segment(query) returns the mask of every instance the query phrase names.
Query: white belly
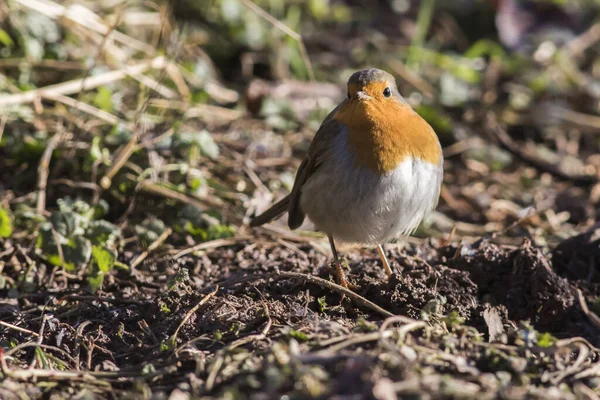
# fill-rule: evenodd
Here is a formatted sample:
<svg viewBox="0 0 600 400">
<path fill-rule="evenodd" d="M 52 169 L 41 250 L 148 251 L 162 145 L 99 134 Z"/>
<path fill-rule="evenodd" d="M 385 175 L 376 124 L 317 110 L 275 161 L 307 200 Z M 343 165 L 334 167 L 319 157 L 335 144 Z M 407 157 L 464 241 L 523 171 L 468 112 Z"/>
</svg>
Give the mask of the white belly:
<svg viewBox="0 0 600 400">
<path fill-rule="evenodd" d="M 393 171 L 384 176 L 378 174 L 367 168 L 357 168 L 352 154 L 347 150 L 345 134 L 340 134 L 336 140 L 336 153 L 326 157 L 316 170 L 303 185 L 300 202 L 301 208 L 318 229 L 332 236 L 338 241 L 376 245 L 385 243 L 401 235 L 410 233 L 416 229 L 425 216 L 437 206 L 443 172 L 441 165 L 434 165 L 417 159 L 407 158 Z"/>
</svg>

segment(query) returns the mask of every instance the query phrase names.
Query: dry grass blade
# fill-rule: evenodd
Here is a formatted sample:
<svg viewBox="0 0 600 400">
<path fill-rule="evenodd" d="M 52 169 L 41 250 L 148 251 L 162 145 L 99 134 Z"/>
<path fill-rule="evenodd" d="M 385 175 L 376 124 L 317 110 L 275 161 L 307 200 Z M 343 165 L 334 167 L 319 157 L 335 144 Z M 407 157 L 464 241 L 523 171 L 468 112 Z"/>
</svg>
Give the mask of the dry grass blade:
<svg viewBox="0 0 600 400">
<path fill-rule="evenodd" d="M 42 215 L 45 210 L 46 204 L 46 189 L 48 180 L 50 163 L 52 155 L 58 144 L 66 138 L 66 132 L 57 132 L 49 141 L 40 160 L 38 168 L 38 178 L 37 185 L 38 195 L 36 209 L 38 214 Z"/>
<path fill-rule="evenodd" d="M 146 43 L 142 42 L 109 27 L 104 24 L 98 16 L 90 10 L 79 5 L 75 7 L 66 7 L 50 0 L 15 0 L 16 3 L 41 13 L 53 19 L 65 18 L 68 20 L 103 36 L 107 36 L 111 39 L 126 45 L 134 49 L 145 53 L 148 55 L 155 55 L 156 49 Z"/>
<path fill-rule="evenodd" d="M 130 266 L 132 269 L 135 268 L 143 262 L 147 258 L 150 253 L 160 247 L 172 233 L 172 228 L 167 228 L 156 240 L 149 245 L 147 249 L 143 252 L 131 262 Z"/>
<path fill-rule="evenodd" d="M 278 272 L 248 276 L 243 278 L 234 280 L 230 282 L 225 281 L 220 283 L 220 287 L 228 287 L 232 285 L 237 285 L 241 283 L 245 283 L 262 280 L 267 281 L 271 279 L 292 279 L 301 281 L 306 283 L 310 283 L 318 285 L 344 295 L 355 301 L 359 305 L 372 310 L 386 317 L 393 317 L 393 314 L 368 300 L 362 296 L 350 290 L 330 281 L 311 275 L 296 272 L 278 271 Z"/>
<path fill-rule="evenodd" d="M 24 92 L 16 94 L 0 96 L 0 107 L 32 102 L 38 98 L 43 96 L 62 95 L 68 95 L 78 93 L 82 90 L 89 90 L 114 82 L 121 80 L 131 75 L 137 75 L 142 73 L 151 68 L 158 69 L 163 69 L 166 64 L 165 57 L 159 56 L 149 61 L 146 61 L 102 74 L 86 78 L 78 79 Z"/>
<path fill-rule="evenodd" d="M 87 113 L 100 119 L 108 123 L 108 124 L 115 125 L 119 123 L 125 123 L 117 117 L 105 111 L 99 109 L 88 104 L 57 93 L 47 92 L 42 92 L 40 97 L 47 99 L 59 102 L 81 111 Z"/>
<path fill-rule="evenodd" d="M 220 247 L 231 246 L 239 243 L 245 241 L 249 240 L 253 238 L 252 236 L 238 236 L 233 238 L 223 239 L 218 239 L 197 244 L 189 248 L 182 250 L 173 250 L 172 253 L 174 253 L 173 258 L 175 260 L 189 254 L 199 251 L 204 250 L 215 249 Z"/>
<path fill-rule="evenodd" d="M 191 317 L 200 307 L 208 302 L 219 290 L 218 284 L 213 291 L 206 295 L 191 309 L 187 312 L 179 325 L 171 337 L 174 343 L 178 336 L 180 330 L 187 322 Z"/>
<path fill-rule="evenodd" d="M 136 149 L 138 144 L 139 138 L 139 134 L 134 132 L 131 137 L 129 141 L 121 150 L 116 156 L 110 168 L 106 173 L 100 180 L 100 186 L 105 190 L 111 187 L 112 181 L 114 177 L 121 169 L 129 159 Z"/>
<path fill-rule="evenodd" d="M 571 175 L 563 171 L 557 166 L 545 161 L 525 152 L 522 147 L 515 143 L 507 132 L 500 126 L 494 113 L 489 111 L 486 116 L 486 126 L 491 135 L 496 138 L 503 147 L 522 160 L 542 171 L 547 172 L 560 179 L 567 180 L 579 185 L 587 186 L 599 182 L 596 177 L 589 175 Z"/>
<path fill-rule="evenodd" d="M 600 329 L 600 317 L 590 310 L 589 309 L 586 302 L 581 290 L 577 288 L 575 291 L 576 291 L 577 297 L 579 304 L 580 307 L 582 311 L 594 326 L 598 329 Z"/>
<path fill-rule="evenodd" d="M 4 326 L 4 327 L 18 331 L 24 333 L 34 336 L 39 336 L 39 334 L 35 332 L 17 326 L 3 321 L 0 321 L 0 325 Z"/>
<path fill-rule="evenodd" d="M 206 210 L 207 206 L 212 207 L 224 207 L 217 199 L 203 198 L 202 199 L 189 196 L 185 194 L 147 180 L 142 182 L 138 186 L 138 190 L 149 193 L 166 197 L 184 204 L 192 205 L 202 210 Z"/>
<path fill-rule="evenodd" d="M 287 25 L 275 18 L 250 0 L 241 0 L 245 5 L 254 12 L 277 28 L 297 41 L 303 61 L 306 67 L 308 75 L 310 81 L 315 81 L 314 71 L 303 40 L 301 35 L 287 26 Z"/>
<path fill-rule="evenodd" d="M 550 111 L 551 116 L 559 119 L 563 121 L 571 123 L 580 127 L 583 129 L 587 128 L 591 133 L 600 133 L 600 116 L 586 114 L 579 112 L 560 107 L 552 107 Z"/>
</svg>

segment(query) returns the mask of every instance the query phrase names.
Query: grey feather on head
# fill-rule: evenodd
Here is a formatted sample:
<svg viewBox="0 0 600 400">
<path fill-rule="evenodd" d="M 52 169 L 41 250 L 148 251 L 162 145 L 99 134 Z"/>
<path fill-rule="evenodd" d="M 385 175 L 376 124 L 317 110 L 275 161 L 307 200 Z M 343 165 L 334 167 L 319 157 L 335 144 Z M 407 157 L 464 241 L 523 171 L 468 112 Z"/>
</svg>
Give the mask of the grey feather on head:
<svg viewBox="0 0 600 400">
<path fill-rule="evenodd" d="M 358 71 L 352 74 L 348 80 L 348 84 L 355 84 L 359 85 L 363 87 L 371 83 L 376 82 L 388 82 L 395 86 L 395 80 L 393 76 L 385 71 L 379 69 L 373 68 Z"/>
</svg>

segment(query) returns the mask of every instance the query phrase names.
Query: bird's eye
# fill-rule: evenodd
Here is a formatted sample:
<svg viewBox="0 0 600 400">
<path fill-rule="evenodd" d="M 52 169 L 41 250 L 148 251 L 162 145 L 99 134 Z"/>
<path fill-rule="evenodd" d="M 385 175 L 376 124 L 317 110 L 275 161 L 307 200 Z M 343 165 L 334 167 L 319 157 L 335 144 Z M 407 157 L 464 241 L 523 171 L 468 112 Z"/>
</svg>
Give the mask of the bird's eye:
<svg viewBox="0 0 600 400">
<path fill-rule="evenodd" d="M 388 87 L 386 87 L 383 92 L 384 97 L 388 98 L 391 97 L 391 89 Z"/>
</svg>

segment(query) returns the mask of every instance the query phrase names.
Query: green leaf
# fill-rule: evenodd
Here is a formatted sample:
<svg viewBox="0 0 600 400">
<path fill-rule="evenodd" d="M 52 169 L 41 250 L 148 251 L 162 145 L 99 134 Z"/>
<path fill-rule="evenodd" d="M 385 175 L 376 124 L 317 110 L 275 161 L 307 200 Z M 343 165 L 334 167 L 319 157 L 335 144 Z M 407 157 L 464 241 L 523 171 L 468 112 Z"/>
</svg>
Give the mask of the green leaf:
<svg viewBox="0 0 600 400">
<path fill-rule="evenodd" d="M 376 324 L 361 317 L 360 317 L 357 322 L 357 329 L 358 327 L 361 331 L 368 332 L 374 332 L 378 330 L 378 328 L 377 324 Z"/>
<path fill-rule="evenodd" d="M 167 281 L 167 286 L 168 290 L 172 290 L 180 286 L 183 286 L 190 282 L 189 271 L 186 267 L 178 270 L 176 274 L 169 277 Z"/>
<path fill-rule="evenodd" d="M 209 132 L 205 131 L 201 131 L 198 135 L 197 141 L 203 154 L 213 159 L 217 158 L 219 154 L 219 149 L 212 136 Z"/>
<path fill-rule="evenodd" d="M 319 297 L 317 300 L 319 307 L 320 312 L 325 312 L 327 305 L 326 301 L 326 297 L 324 295 L 323 297 Z"/>
<path fill-rule="evenodd" d="M 92 257 L 94 262 L 97 267 L 99 272 L 106 273 L 110 272 L 114 267 L 116 259 L 116 254 L 111 250 L 105 247 L 101 246 L 92 246 Z"/>
<path fill-rule="evenodd" d="M 447 326 L 452 327 L 457 327 L 461 325 L 465 322 L 465 319 L 458 314 L 457 311 L 454 310 L 445 316 L 444 321 L 445 321 Z"/>
<path fill-rule="evenodd" d="M 206 230 L 200 227 L 195 227 L 192 222 L 188 221 L 187 221 L 183 224 L 183 230 L 193 236 L 196 240 L 201 241 L 206 241 L 208 237 Z M 177 229 L 178 231 L 182 230 L 182 229 Z"/>
<path fill-rule="evenodd" d="M 474 43 L 464 54 L 465 57 L 470 58 L 476 58 L 488 55 L 494 58 L 502 60 L 506 58 L 506 53 L 502 47 L 497 43 L 491 40 L 487 39 L 481 39 Z"/>
<path fill-rule="evenodd" d="M 213 240 L 232 237 L 236 233 L 233 227 L 226 225 L 214 225 L 209 227 L 207 234 L 207 240 Z"/>
<path fill-rule="evenodd" d="M 57 232 L 68 238 L 74 236 L 83 235 L 89 224 L 95 210 L 91 208 L 89 204 L 82 200 L 74 200 L 68 197 L 57 200 L 59 211 L 54 212 L 50 218 L 52 224 Z"/>
<path fill-rule="evenodd" d="M 121 232 L 119 228 L 112 224 L 104 220 L 100 220 L 98 221 L 91 221 L 85 234 L 86 237 L 90 240 L 93 245 L 102 245 L 112 247 L 114 246 L 117 239 L 121 237 Z"/>
<path fill-rule="evenodd" d="M 96 106 L 100 109 L 106 112 L 112 112 L 113 108 L 112 98 L 112 94 L 109 89 L 104 86 L 100 86 L 98 91 L 94 97 L 93 101 Z"/>
<path fill-rule="evenodd" d="M 145 246 L 149 245 L 152 243 L 167 229 L 166 226 L 162 220 L 154 218 L 148 218 L 134 228 L 140 242 Z"/>
<path fill-rule="evenodd" d="M 321 20 L 326 16 L 329 11 L 329 0 L 309 0 L 308 4 L 311 13 L 317 20 Z"/>
<path fill-rule="evenodd" d="M 9 48 L 14 46 L 14 43 L 12 39 L 8 33 L 4 30 L 0 28 L 0 43 L 4 45 L 5 47 L 9 47 Z"/>
<path fill-rule="evenodd" d="M 91 243 L 85 237 L 76 235 L 68 238 L 58 232 L 52 233 L 52 224 L 48 222 L 43 224 L 40 228 L 36 243 L 36 247 L 41 251 L 40 257 L 44 258 L 54 265 L 63 267 L 68 271 L 74 271 L 77 267 L 86 263 L 90 260 L 92 249 Z M 62 251 L 64 262 L 61 259 L 59 251 L 59 244 Z"/>
<path fill-rule="evenodd" d="M 290 330 L 289 333 L 290 336 L 295 339 L 301 342 L 304 342 L 309 340 L 308 336 L 304 333 L 296 330 Z"/>
<path fill-rule="evenodd" d="M 432 126 L 433 129 L 439 134 L 444 133 L 444 134 L 452 132 L 453 128 L 453 122 L 451 117 L 445 113 L 442 110 L 429 105 L 422 104 L 415 107 L 415 111 Z"/>
<path fill-rule="evenodd" d="M 170 314 L 172 312 L 168 306 L 164 303 L 160 303 L 160 311 L 161 313 Z"/>
<path fill-rule="evenodd" d="M 116 260 L 116 254 L 112 250 L 102 246 L 92 246 L 92 258 L 93 264 L 88 277 L 88 283 L 94 292 L 102 287 L 104 276 L 114 268 Z"/>
<path fill-rule="evenodd" d="M 160 345 L 160 351 L 163 352 L 169 351 L 173 350 L 176 346 L 176 339 L 173 335 L 167 339 L 163 340 Z"/>
<path fill-rule="evenodd" d="M 142 371 L 142 375 L 147 375 L 152 374 L 156 372 L 156 369 L 154 365 L 150 363 L 146 363 L 148 364 L 144 364 L 141 373 Z"/>
<path fill-rule="evenodd" d="M 199 132 L 183 132 L 178 134 L 175 138 L 175 146 L 183 150 L 189 152 L 192 147 L 195 147 L 199 148 L 202 154 L 212 159 L 216 159 L 219 154 L 219 148 L 212 136 L 208 131 L 204 130 Z"/>
<path fill-rule="evenodd" d="M 13 229 L 12 222 L 7 210 L 1 207 L 0 208 L 0 237 L 7 238 L 11 236 L 13 231 Z"/>
<path fill-rule="evenodd" d="M 102 157 L 101 139 L 99 136 L 95 136 L 92 140 L 88 154 L 88 155 L 92 161 L 95 161 L 101 159 Z"/>
<path fill-rule="evenodd" d="M 85 238 L 81 236 L 76 236 L 69 239 L 67 245 L 62 247 L 65 259 L 66 264 L 65 268 L 73 270 L 77 267 L 82 266 L 90 260 L 92 251 L 92 246 L 90 242 Z"/>
<path fill-rule="evenodd" d="M 537 342 L 538 346 L 543 347 L 549 347 L 554 345 L 557 341 L 558 340 L 549 333 L 537 333 Z"/>
<path fill-rule="evenodd" d="M 118 146 L 127 143 L 130 139 L 132 135 L 132 131 L 126 125 L 122 123 L 118 123 L 118 124 L 114 126 L 110 134 L 105 138 L 106 144 Z"/>
<path fill-rule="evenodd" d="M 104 199 L 100 199 L 98 203 L 94 208 L 94 213 L 93 218 L 96 219 L 103 217 L 108 214 L 109 208 L 109 204 Z"/>
<path fill-rule="evenodd" d="M 104 274 L 97 274 L 95 275 L 90 275 L 87 280 L 92 292 L 96 292 L 98 289 L 102 287 L 104 278 Z"/>
</svg>

